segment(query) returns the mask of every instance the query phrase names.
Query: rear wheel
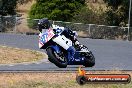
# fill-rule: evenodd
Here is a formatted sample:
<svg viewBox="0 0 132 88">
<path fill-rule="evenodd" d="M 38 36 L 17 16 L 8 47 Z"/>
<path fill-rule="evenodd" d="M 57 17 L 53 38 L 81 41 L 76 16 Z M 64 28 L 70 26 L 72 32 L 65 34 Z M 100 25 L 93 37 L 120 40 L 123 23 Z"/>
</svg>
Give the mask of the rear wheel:
<svg viewBox="0 0 132 88">
<path fill-rule="evenodd" d="M 84 66 L 87 67 L 93 67 L 95 64 L 95 58 L 91 51 L 88 53 L 86 53 L 85 57 Z"/>
<path fill-rule="evenodd" d="M 87 51 L 89 52 L 83 52 L 82 55 L 84 58 L 84 66 L 87 67 L 91 67 L 95 65 L 95 58 L 91 51 L 90 52 L 89 49 L 85 46 L 83 44 L 83 47 L 81 47 L 82 52 L 83 51 Z"/>
<path fill-rule="evenodd" d="M 66 68 L 67 66 L 67 60 L 64 55 L 63 52 L 59 53 L 57 53 L 53 48 L 49 48 L 47 49 L 47 53 L 48 55 L 50 60 L 48 61 L 50 61 L 60 68 Z"/>
</svg>

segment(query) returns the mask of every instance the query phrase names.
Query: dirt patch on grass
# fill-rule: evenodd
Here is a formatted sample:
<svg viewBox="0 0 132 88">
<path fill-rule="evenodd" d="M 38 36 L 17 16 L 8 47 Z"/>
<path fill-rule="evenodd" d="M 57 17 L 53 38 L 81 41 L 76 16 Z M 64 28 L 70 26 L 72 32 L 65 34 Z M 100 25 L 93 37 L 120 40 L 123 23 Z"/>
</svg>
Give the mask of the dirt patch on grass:
<svg viewBox="0 0 132 88">
<path fill-rule="evenodd" d="M 47 58 L 47 55 L 44 53 L 43 53 L 36 51 L 24 49 L 15 48 L 3 46 L 0 46 L 0 64 L 9 64 L 16 63 L 29 62 L 33 62 L 37 61 L 41 59 Z"/>
<path fill-rule="evenodd" d="M 132 83 L 126 84 L 88 84 L 81 86 L 78 84 L 77 85 L 75 78 L 76 80 L 76 73 L 0 73 L 0 87 L 3 88 L 83 88 L 81 87 L 86 88 L 130 88 L 132 87 Z M 103 71 L 99 72 L 98 70 L 98 72 L 94 71 L 89 71 L 88 74 L 94 73 L 105 74 L 107 73 L 112 74 L 130 74 L 132 77 L 132 72 L 126 72 L 122 71 L 124 72 L 116 71 Z"/>
</svg>

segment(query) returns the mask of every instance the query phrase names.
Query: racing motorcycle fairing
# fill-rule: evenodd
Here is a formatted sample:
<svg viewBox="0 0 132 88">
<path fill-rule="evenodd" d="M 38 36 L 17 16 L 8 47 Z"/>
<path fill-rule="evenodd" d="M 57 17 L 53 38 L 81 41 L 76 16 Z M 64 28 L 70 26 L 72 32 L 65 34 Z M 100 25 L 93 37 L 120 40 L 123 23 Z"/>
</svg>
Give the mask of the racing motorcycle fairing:
<svg viewBox="0 0 132 88">
<path fill-rule="evenodd" d="M 95 62 L 95 59 L 93 55 L 88 49 L 87 47 L 83 46 L 83 49 L 82 47 L 80 51 L 80 47 L 79 49 L 74 48 L 76 49 L 74 56 L 73 56 L 70 54 L 68 53 L 68 49 L 71 47 L 75 47 L 73 42 L 62 34 L 61 35 L 62 31 L 59 30 L 60 33 L 55 34 L 53 30 L 51 29 L 49 29 L 47 30 L 43 33 L 40 33 L 39 36 L 39 48 L 44 49 L 46 49 L 47 53 L 49 58 L 48 58 L 50 62 L 54 63 L 55 65 L 61 68 L 66 68 L 67 65 L 84 65 L 86 67 L 90 67 L 94 66 Z M 72 58 L 68 58 L 70 57 L 74 57 Z M 68 56 L 70 55 L 72 56 Z M 90 58 L 89 56 L 90 54 Z"/>
<path fill-rule="evenodd" d="M 64 36 L 65 35 L 60 35 L 58 36 L 53 38 L 52 40 L 58 44 L 58 45 L 62 45 L 60 46 L 62 47 L 66 50 L 70 47 L 72 46 L 72 41 Z"/>
<path fill-rule="evenodd" d="M 50 29 L 46 30 L 44 33 L 40 33 L 39 36 L 39 48 L 42 48 L 44 45 L 46 43 L 55 35 L 52 29 Z"/>
</svg>

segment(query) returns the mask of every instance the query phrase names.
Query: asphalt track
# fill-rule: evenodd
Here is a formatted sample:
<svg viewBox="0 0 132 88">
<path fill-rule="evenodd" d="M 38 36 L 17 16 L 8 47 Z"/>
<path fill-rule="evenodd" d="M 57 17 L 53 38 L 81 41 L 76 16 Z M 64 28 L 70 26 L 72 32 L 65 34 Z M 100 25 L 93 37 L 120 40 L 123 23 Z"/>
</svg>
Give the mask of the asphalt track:
<svg viewBox="0 0 132 88">
<path fill-rule="evenodd" d="M 96 63 L 94 67 L 90 68 L 85 68 L 85 70 L 132 70 L 132 42 L 128 41 L 114 40 L 94 39 L 83 38 L 79 38 L 79 41 L 83 44 L 87 46 L 93 53 L 94 54 L 96 59 Z M 0 65 L 0 71 L 40 71 L 68 71 L 77 70 L 79 66 L 77 65 L 70 65 L 66 68 L 59 68 L 57 67 L 53 64 L 48 61 L 47 58 L 43 58 L 42 60 L 34 63 L 24 63 L 16 64 L 4 65 Z M 5 34 L 0 33 L 0 45 L 15 47 L 19 48 L 30 49 L 39 51 L 44 52 L 44 50 L 40 50 L 38 47 L 38 36 L 36 35 L 30 35 L 12 34 Z"/>
</svg>

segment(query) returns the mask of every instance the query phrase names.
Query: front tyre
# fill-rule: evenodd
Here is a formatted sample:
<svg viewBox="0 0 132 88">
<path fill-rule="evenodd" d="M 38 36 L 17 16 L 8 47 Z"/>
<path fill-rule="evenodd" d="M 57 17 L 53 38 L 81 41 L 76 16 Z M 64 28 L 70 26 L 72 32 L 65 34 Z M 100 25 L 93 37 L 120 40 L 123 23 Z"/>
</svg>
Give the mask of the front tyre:
<svg viewBox="0 0 132 88">
<path fill-rule="evenodd" d="M 63 52 L 62 52 L 58 54 L 54 49 L 49 47 L 47 50 L 48 57 L 50 58 L 50 61 L 60 68 L 66 68 L 67 66 L 67 60 L 64 56 Z"/>
</svg>

